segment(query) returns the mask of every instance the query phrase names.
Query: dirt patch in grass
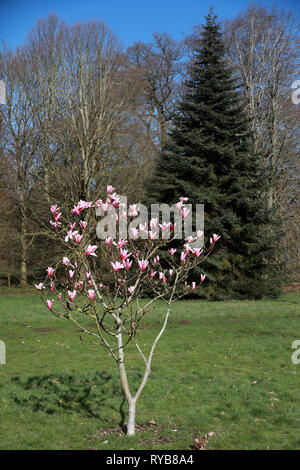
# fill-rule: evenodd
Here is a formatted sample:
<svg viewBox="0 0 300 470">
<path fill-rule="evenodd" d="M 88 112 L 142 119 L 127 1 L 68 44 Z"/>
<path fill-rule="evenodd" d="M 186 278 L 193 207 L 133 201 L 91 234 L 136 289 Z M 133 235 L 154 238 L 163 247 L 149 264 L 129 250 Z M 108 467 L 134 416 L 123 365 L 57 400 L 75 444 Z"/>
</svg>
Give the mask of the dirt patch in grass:
<svg viewBox="0 0 300 470">
<path fill-rule="evenodd" d="M 184 320 L 177 322 L 182 325 L 192 324 L 193 323 L 188 320 Z"/>
<path fill-rule="evenodd" d="M 149 430 L 153 433 L 153 437 L 148 437 L 142 440 L 145 444 L 166 443 L 172 442 L 172 439 L 161 435 L 165 428 L 163 425 L 158 424 L 154 422 L 148 422 L 150 423 L 136 424 L 135 429 L 137 433 L 142 433 Z M 118 425 L 113 428 L 103 428 L 99 429 L 97 435 L 85 436 L 85 440 L 94 440 L 102 438 L 106 438 L 112 435 L 116 435 L 121 437 L 126 435 L 126 427 Z"/>
</svg>

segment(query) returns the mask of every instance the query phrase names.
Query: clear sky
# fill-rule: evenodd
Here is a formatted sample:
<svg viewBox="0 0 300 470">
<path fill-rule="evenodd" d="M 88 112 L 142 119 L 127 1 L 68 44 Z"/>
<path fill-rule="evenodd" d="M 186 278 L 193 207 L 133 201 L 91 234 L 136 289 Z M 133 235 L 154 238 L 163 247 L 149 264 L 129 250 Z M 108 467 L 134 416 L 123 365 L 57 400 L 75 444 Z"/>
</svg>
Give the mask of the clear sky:
<svg viewBox="0 0 300 470">
<path fill-rule="evenodd" d="M 123 44 L 127 46 L 138 40 L 147 42 L 152 40 L 152 32 L 169 32 L 175 39 L 180 39 L 184 34 L 189 33 L 194 25 L 201 22 L 208 12 L 210 6 L 213 6 L 219 20 L 234 17 L 249 4 L 249 0 L 0 0 L 0 39 L 4 39 L 8 46 L 14 47 L 24 41 L 28 32 L 35 24 L 39 17 L 44 17 L 53 12 L 70 24 L 77 21 L 85 21 L 93 19 L 103 19 L 117 35 Z M 274 5 L 292 10 L 299 18 L 300 14 L 300 0 L 259 0 L 258 5 Z"/>
</svg>

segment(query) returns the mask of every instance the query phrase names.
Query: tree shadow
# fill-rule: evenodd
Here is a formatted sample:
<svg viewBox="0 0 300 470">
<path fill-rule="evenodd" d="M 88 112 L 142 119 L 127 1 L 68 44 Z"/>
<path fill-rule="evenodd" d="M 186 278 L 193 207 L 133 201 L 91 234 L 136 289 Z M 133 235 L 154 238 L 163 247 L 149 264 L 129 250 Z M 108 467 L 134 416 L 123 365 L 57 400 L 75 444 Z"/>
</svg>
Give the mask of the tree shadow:
<svg viewBox="0 0 300 470">
<path fill-rule="evenodd" d="M 103 372 L 95 372 L 79 375 L 59 374 L 37 375 L 23 379 L 19 376 L 12 379 L 13 382 L 19 386 L 13 397 L 15 403 L 21 406 L 27 406 L 34 411 L 43 411 L 49 414 L 64 412 L 75 412 L 94 417 L 103 417 L 105 409 L 110 408 L 118 412 L 118 408 L 121 415 L 121 425 L 124 426 L 125 414 L 123 409 L 124 405 L 124 401 L 119 405 L 121 394 L 120 386 L 118 378 Z"/>
</svg>

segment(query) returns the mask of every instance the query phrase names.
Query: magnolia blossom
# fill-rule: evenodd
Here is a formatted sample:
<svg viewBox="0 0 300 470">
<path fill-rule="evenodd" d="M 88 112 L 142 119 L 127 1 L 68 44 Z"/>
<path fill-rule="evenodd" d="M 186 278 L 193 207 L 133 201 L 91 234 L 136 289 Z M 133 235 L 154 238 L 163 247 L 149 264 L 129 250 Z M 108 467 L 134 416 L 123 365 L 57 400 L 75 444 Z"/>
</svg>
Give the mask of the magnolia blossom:
<svg viewBox="0 0 300 470">
<path fill-rule="evenodd" d="M 75 229 L 76 225 L 76 223 L 71 223 L 70 221 L 70 229 L 73 231 Z"/>
<path fill-rule="evenodd" d="M 172 276 L 174 271 L 172 270 L 174 269 L 169 269 L 169 275 Z"/>
<path fill-rule="evenodd" d="M 199 239 L 203 237 L 204 233 L 201 231 L 197 231 L 197 238 Z"/>
<path fill-rule="evenodd" d="M 128 250 L 125 250 L 121 248 L 120 251 L 120 257 L 122 261 L 127 260 L 131 255 L 131 253 L 128 253 Z"/>
<path fill-rule="evenodd" d="M 39 290 L 45 289 L 44 285 L 42 284 L 44 283 L 38 283 L 40 284 L 35 284 L 36 289 Z"/>
<path fill-rule="evenodd" d="M 72 212 L 72 214 L 80 215 L 80 213 L 84 210 L 93 206 L 93 204 L 92 202 L 88 202 L 81 200 L 80 200 L 77 205 L 78 206 L 74 206 L 74 207 L 71 212 Z"/>
<path fill-rule="evenodd" d="M 105 245 L 107 246 L 111 246 L 112 240 L 112 238 L 111 237 L 107 237 L 105 241 Z"/>
<path fill-rule="evenodd" d="M 61 222 L 56 222 L 50 221 L 50 224 L 55 228 L 53 229 L 57 229 L 60 224 L 61 226 Z"/>
<path fill-rule="evenodd" d="M 159 273 L 159 279 L 164 283 L 166 283 L 166 277 L 165 277 L 164 273 L 160 272 Z"/>
<path fill-rule="evenodd" d="M 51 213 L 55 214 L 59 212 L 60 209 L 59 208 L 56 203 L 54 206 L 53 204 L 50 208 Z"/>
<path fill-rule="evenodd" d="M 214 233 L 212 236 L 214 242 L 218 241 L 220 237 L 220 236 Z"/>
<path fill-rule="evenodd" d="M 133 295 L 135 288 L 135 286 L 130 286 L 128 289 L 128 290 L 131 296 L 132 295 Z"/>
<path fill-rule="evenodd" d="M 121 263 L 118 261 L 114 262 L 116 263 L 111 262 L 111 264 L 115 272 L 118 272 L 119 270 L 124 268 L 124 267 L 123 263 Z"/>
<path fill-rule="evenodd" d="M 181 262 L 184 263 L 185 263 L 185 259 L 187 255 L 187 252 L 181 252 L 180 257 Z"/>
<path fill-rule="evenodd" d="M 68 271 L 69 275 L 69 278 L 72 279 L 74 275 L 75 271 L 76 270 L 70 270 Z"/>
<path fill-rule="evenodd" d="M 60 302 L 62 301 L 62 293 L 59 293 L 58 296 L 59 303 Z"/>
<path fill-rule="evenodd" d="M 194 241 L 194 237 L 190 236 L 186 238 L 185 237 L 185 241 L 188 243 L 192 243 Z"/>
<path fill-rule="evenodd" d="M 136 217 L 138 214 L 138 212 L 136 204 L 132 205 L 130 205 L 129 208 L 129 216 L 132 217 Z"/>
<path fill-rule="evenodd" d="M 145 271 L 145 270 L 147 267 L 149 263 L 149 261 L 145 260 L 138 260 L 138 264 L 141 271 Z"/>
<path fill-rule="evenodd" d="M 157 271 L 155 271 L 151 270 L 150 273 L 150 278 L 153 278 L 155 275 Z"/>
<path fill-rule="evenodd" d="M 137 236 L 139 232 L 139 230 L 135 228 L 131 228 L 132 238 L 135 239 L 136 239 Z"/>
<path fill-rule="evenodd" d="M 197 258 L 202 254 L 203 250 L 204 249 L 196 248 L 192 250 L 192 252 L 195 258 Z"/>
<path fill-rule="evenodd" d="M 54 301 L 54 299 L 51 300 L 47 299 L 46 303 L 47 301 L 47 305 L 50 311 L 51 310 L 52 310 L 53 305 Z"/>
<path fill-rule="evenodd" d="M 69 265 L 70 261 L 68 257 L 63 257 L 63 263 L 65 266 Z"/>
<path fill-rule="evenodd" d="M 171 248 L 168 250 L 171 256 L 173 256 L 175 254 L 176 250 L 176 248 Z"/>
<path fill-rule="evenodd" d="M 158 254 L 157 256 L 153 258 L 153 262 L 154 264 L 158 263 L 160 259 L 159 255 Z"/>
<path fill-rule="evenodd" d="M 196 282 L 193 281 L 192 284 L 192 289 L 193 291 L 196 287 Z"/>
<path fill-rule="evenodd" d="M 80 243 L 83 237 L 82 235 L 78 234 L 76 234 L 75 237 L 75 241 L 78 245 Z"/>
<path fill-rule="evenodd" d="M 206 275 L 205 274 L 201 274 L 200 279 L 202 284 L 204 282 Z"/>
<path fill-rule="evenodd" d="M 125 269 L 130 269 L 132 265 L 132 259 L 131 261 L 128 259 L 127 259 L 123 261 L 123 265 Z"/>
<path fill-rule="evenodd" d="M 117 244 L 116 246 L 120 249 L 124 247 L 127 243 L 127 240 L 120 239 Z"/>
<path fill-rule="evenodd" d="M 53 275 L 55 270 L 54 269 L 53 267 L 48 267 L 47 270 L 46 270 L 49 277 L 53 277 L 51 276 Z"/>
<path fill-rule="evenodd" d="M 88 246 L 85 251 L 85 254 L 88 256 L 92 256 L 96 257 L 97 255 L 95 254 L 95 250 L 98 248 L 97 245 L 88 245 Z"/>
<path fill-rule="evenodd" d="M 157 227 L 158 219 L 156 218 L 152 218 L 149 223 L 150 228 L 153 229 Z"/>
<path fill-rule="evenodd" d="M 90 299 L 90 300 L 94 300 L 95 295 L 95 291 L 93 289 L 89 289 L 88 291 L 88 295 Z"/>
<path fill-rule="evenodd" d="M 67 242 L 73 238 L 74 235 L 75 237 L 78 233 L 78 231 L 73 231 L 72 229 L 68 231 L 66 236 L 65 238 L 65 242 Z"/>
<path fill-rule="evenodd" d="M 149 238 L 150 240 L 154 240 L 156 238 L 157 232 L 155 232 L 153 233 L 151 229 L 149 232 Z"/>
<path fill-rule="evenodd" d="M 79 224 L 81 229 L 84 230 L 85 230 L 87 226 L 87 222 L 85 221 L 80 221 Z"/>
<path fill-rule="evenodd" d="M 106 191 L 107 191 L 107 195 L 108 194 L 112 193 L 115 189 L 112 185 L 108 185 Z"/>
<path fill-rule="evenodd" d="M 68 295 L 70 302 L 73 302 L 77 293 L 76 290 L 76 289 L 72 291 L 69 291 L 68 289 Z"/>
<path fill-rule="evenodd" d="M 81 290 L 83 286 L 84 282 L 83 284 L 83 281 L 77 281 L 79 282 L 74 282 L 74 288 L 77 290 Z"/>
<path fill-rule="evenodd" d="M 182 207 L 181 212 L 182 218 L 184 218 L 189 214 L 190 210 L 190 209 L 186 207 Z"/>
<path fill-rule="evenodd" d="M 50 289 L 52 293 L 54 290 L 55 285 L 54 284 L 53 282 L 50 282 Z"/>
<path fill-rule="evenodd" d="M 86 279 L 89 280 L 91 275 L 91 273 L 90 272 L 86 272 Z"/>
</svg>

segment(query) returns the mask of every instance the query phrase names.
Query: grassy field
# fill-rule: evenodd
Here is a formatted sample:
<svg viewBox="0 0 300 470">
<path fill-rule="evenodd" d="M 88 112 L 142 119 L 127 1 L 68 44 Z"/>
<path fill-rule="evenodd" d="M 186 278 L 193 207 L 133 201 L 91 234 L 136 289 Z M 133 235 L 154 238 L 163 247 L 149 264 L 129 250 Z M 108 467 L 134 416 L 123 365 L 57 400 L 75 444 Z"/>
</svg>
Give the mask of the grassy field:
<svg viewBox="0 0 300 470">
<path fill-rule="evenodd" d="M 174 305 L 168 327 L 157 348 L 149 381 L 140 399 L 137 409 L 138 433 L 129 439 L 119 431 L 126 409 L 120 390 L 115 364 L 105 351 L 85 337 L 85 341 L 80 340 L 81 335 L 75 325 L 67 320 L 56 318 L 49 313 L 34 291 L 0 290 L 0 339 L 5 341 L 7 352 L 6 365 L 0 365 L 0 449 L 191 449 L 194 436 L 200 439 L 209 432 L 213 432 L 205 449 L 300 449 L 300 366 L 291 362 L 292 342 L 300 337 L 300 293 L 286 293 L 277 301 L 204 302 L 196 301 L 182 301 Z M 139 343 L 147 350 L 163 316 L 163 305 L 157 302 L 157 308 L 146 321 Z M 135 386 L 143 369 L 142 364 L 132 348 L 128 352 L 130 382 Z"/>
</svg>

